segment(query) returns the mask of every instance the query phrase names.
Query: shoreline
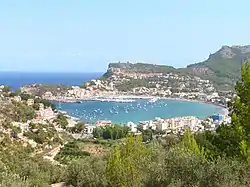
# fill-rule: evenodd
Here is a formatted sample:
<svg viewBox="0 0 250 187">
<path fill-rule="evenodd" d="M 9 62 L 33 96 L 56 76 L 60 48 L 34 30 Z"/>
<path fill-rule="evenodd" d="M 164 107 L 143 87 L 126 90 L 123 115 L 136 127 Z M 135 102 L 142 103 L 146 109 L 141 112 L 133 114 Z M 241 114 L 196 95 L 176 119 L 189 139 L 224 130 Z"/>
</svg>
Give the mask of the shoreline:
<svg viewBox="0 0 250 187">
<path fill-rule="evenodd" d="M 155 96 L 151 96 L 139 95 L 141 96 L 133 95 L 119 95 L 115 96 L 113 95 L 111 96 L 95 96 L 83 98 L 71 99 L 52 99 L 51 101 L 57 102 L 68 103 L 80 103 L 84 101 L 91 101 L 110 102 L 136 102 L 135 98 L 136 99 L 151 99 L 156 98 L 162 100 L 175 100 L 180 101 L 195 102 L 209 104 L 225 109 L 227 109 L 227 107 L 221 104 L 207 101 L 203 100 L 191 99 L 182 98 L 174 97 L 167 97 Z"/>
<path fill-rule="evenodd" d="M 77 102 L 81 103 L 85 101 L 93 101 L 108 102 L 112 102 L 123 103 L 127 101 L 123 101 L 126 100 L 126 99 L 130 100 L 128 102 L 131 102 L 132 99 L 149 99 L 156 98 L 160 100 L 172 100 L 190 102 L 194 102 L 207 104 L 212 105 L 219 108 L 219 110 L 218 114 L 222 114 L 223 115 L 227 113 L 228 113 L 228 111 L 227 107 L 216 103 L 209 102 L 202 100 L 187 99 L 183 98 L 165 97 L 144 96 L 128 95 L 120 95 L 118 96 L 110 96 L 100 97 L 102 96 L 96 97 L 90 97 L 83 99 L 77 99 L 76 102 L 63 102 L 66 103 L 77 103 Z M 76 121 L 81 121 L 80 118 L 76 117 L 75 117 L 67 112 L 62 110 L 59 111 L 66 112 L 68 116 L 69 118 L 70 116 L 71 120 L 78 122 Z M 105 99 L 105 101 L 102 101 L 102 99 Z M 136 100 L 132 101 L 135 102 L 136 102 Z M 186 117 L 184 116 L 179 116 L 182 117 Z M 172 119 L 170 118 L 165 118 L 168 119 Z M 90 124 L 94 124 L 96 123 L 92 123 Z M 121 101 L 122 99 L 124 100 L 122 101 Z M 110 99 L 111 101 L 108 100 Z M 114 100 L 117 99 L 119 100 Z M 58 102 L 57 100 L 56 102 Z M 207 117 L 209 117 L 208 115 Z M 153 120 L 152 118 L 151 120 Z"/>
</svg>

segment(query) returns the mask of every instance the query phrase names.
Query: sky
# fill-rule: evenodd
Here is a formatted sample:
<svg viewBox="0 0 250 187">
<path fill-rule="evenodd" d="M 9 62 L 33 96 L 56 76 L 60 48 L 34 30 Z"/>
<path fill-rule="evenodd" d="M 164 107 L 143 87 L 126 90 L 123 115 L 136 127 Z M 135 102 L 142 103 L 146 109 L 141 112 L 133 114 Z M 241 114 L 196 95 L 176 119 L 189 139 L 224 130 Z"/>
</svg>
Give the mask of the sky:
<svg viewBox="0 0 250 187">
<path fill-rule="evenodd" d="M 109 62 L 120 61 L 128 61 L 170 65 L 176 67 L 184 67 L 189 64 L 205 60 L 210 54 L 215 52 L 223 45 L 243 45 L 250 44 L 250 26 L 248 22 L 250 18 L 249 10 L 250 0 L 211 0 L 207 1 L 203 0 L 35 0 L 10 0 L 6 1 L 2 0 L 0 4 L 0 71 L 51 72 L 105 72 Z"/>
</svg>

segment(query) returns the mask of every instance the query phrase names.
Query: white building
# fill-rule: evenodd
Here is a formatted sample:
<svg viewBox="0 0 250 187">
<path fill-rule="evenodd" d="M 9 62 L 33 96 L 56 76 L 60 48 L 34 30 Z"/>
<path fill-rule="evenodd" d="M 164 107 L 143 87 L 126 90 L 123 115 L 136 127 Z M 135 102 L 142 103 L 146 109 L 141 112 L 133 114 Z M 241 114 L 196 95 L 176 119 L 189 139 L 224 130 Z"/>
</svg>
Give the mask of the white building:
<svg viewBox="0 0 250 187">
<path fill-rule="evenodd" d="M 154 122 L 156 125 L 157 129 L 162 131 L 169 130 L 179 130 L 185 128 L 197 129 L 200 124 L 200 120 L 196 117 L 192 116 L 188 116 L 184 117 L 179 117 L 167 119 L 158 119 Z"/>
<path fill-rule="evenodd" d="M 169 123 L 165 121 L 163 122 L 158 122 L 156 125 L 157 130 L 161 131 L 165 131 L 165 130 L 169 129 Z"/>
<path fill-rule="evenodd" d="M 212 93 L 212 97 L 215 98 L 219 97 L 219 94 L 217 92 L 213 92 L 215 93 Z"/>
<path fill-rule="evenodd" d="M 141 129 L 145 130 L 149 129 L 156 130 L 156 125 L 153 121 L 149 120 L 151 121 L 140 121 L 138 125 L 138 127 L 143 128 Z"/>
<path fill-rule="evenodd" d="M 138 125 L 138 127 L 142 129 L 143 130 L 147 130 L 149 127 L 149 121 L 140 121 Z"/>
<path fill-rule="evenodd" d="M 85 129 L 84 130 L 85 133 L 88 134 L 92 134 L 94 130 L 96 127 L 92 125 L 86 125 Z"/>
<path fill-rule="evenodd" d="M 130 129 L 130 131 L 134 133 L 137 132 L 137 128 L 136 124 L 135 124 L 132 122 L 128 122 L 127 125 Z"/>
<path fill-rule="evenodd" d="M 14 98 L 14 101 L 19 102 L 22 100 L 20 96 L 18 95 L 19 96 L 14 96 L 13 100 Z"/>
<path fill-rule="evenodd" d="M 50 92 L 45 92 L 43 96 L 45 97 L 43 98 L 50 98 L 54 95 Z"/>
</svg>

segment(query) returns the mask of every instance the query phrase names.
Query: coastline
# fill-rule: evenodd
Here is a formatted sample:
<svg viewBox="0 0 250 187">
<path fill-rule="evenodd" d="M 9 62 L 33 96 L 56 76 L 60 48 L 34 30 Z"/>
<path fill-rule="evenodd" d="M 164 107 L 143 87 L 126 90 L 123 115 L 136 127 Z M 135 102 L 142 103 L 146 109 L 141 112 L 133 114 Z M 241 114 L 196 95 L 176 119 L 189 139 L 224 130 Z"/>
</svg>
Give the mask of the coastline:
<svg viewBox="0 0 250 187">
<path fill-rule="evenodd" d="M 139 95 L 111 95 L 109 96 L 94 96 L 82 98 L 70 99 L 52 99 L 51 101 L 67 103 L 80 103 L 83 101 L 93 101 L 112 102 L 136 102 L 136 99 L 151 99 L 155 98 L 163 100 L 175 100 L 182 101 L 193 102 L 204 103 L 214 105 L 221 108 L 225 110 L 227 109 L 227 107 L 221 104 L 203 100 L 193 99 L 182 98 L 174 97 L 167 97 L 157 96 Z"/>
<path fill-rule="evenodd" d="M 135 99 L 133 102 L 136 102 L 136 99 L 145 99 L 149 99 L 156 98 L 160 100 L 174 100 L 179 101 L 192 102 L 203 103 L 213 105 L 220 108 L 218 113 L 223 115 L 224 114 L 228 113 L 228 111 L 227 107 L 224 106 L 216 103 L 209 102 L 202 100 L 198 100 L 182 98 L 166 97 L 162 97 L 146 96 L 140 95 L 142 96 L 130 95 L 120 95 L 116 96 L 108 96 L 102 97 L 104 96 L 94 97 L 90 97 L 83 99 L 79 99 L 75 101 L 77 102 L 70 102 L 71 103 L 75 103 L 80 101 L 84 102 L 85 101 L 98 101 L 103 102 L 100 100 L 105 99 L 104 103 L 105 102 L 125 102 L 127 101 L 120 101 L 128 99 L 129 100 L 128 102 L 131 102 L 132 99 Z M 63 112 L 66 112 L 68 117 L 72 119 L 71 120 L 75 121 L 79 121 L 80 119 L 71 115 L 65 111 L 60 110 Z M 69 102 L 65 102 L 68 103 L 70 103 Z M 110 100 L 112 101 L 109 101 Z"/>
</svg>

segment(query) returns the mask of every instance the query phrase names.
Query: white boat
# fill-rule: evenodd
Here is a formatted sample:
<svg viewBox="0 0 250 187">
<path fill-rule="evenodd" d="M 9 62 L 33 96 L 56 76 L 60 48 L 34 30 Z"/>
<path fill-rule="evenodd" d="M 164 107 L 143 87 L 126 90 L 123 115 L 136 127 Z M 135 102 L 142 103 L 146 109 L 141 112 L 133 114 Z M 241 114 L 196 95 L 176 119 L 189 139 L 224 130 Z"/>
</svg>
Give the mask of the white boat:
<svg viewBox="0 0 250 187">
<path fill-rule="evenodd" d="M 135 100 L 131 99 L 126 99 L 112 98 L 95 98 L 97 99 L 93 99 L 95 100 L 103 102 L 120 102 L 125 103 L 130 102 L 128 103 L 132 102 L 135 102 Z"/>
<path fill-rule="evenodd" d="M 159 99 L 155 98 L 153 98 L 148 101 L 151 103 L 153 103 L 157 101 Z"/>
</svg>

